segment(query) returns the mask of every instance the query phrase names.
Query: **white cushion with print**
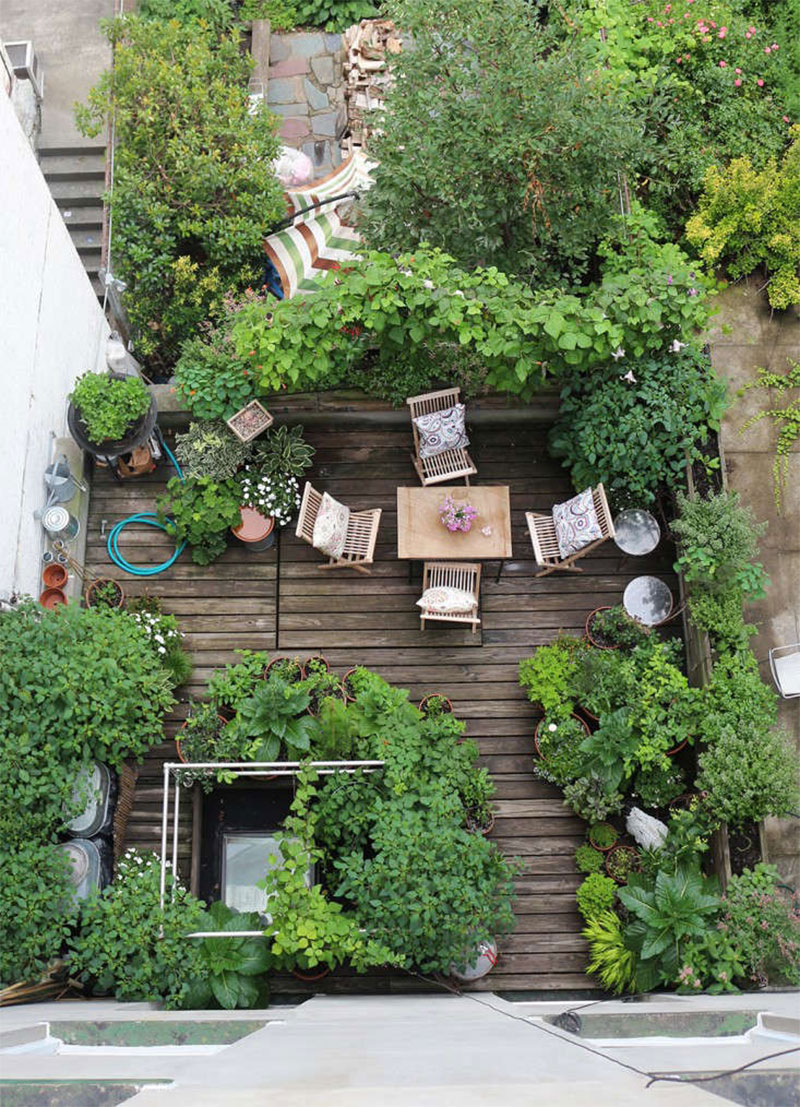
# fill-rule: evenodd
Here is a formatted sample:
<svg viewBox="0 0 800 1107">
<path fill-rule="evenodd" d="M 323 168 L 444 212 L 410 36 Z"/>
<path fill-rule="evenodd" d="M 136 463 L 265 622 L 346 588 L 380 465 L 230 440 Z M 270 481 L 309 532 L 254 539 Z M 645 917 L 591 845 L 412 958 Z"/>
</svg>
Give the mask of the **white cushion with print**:
<svg viewBox="0 0 800 1107">
<path fill-rule="evenodd" d="M 439 586 L 426 589 L 421 598 L 417 601 L 417 605 L 424 610 L 431 611 L 440 614 L 452 614 L 469 613 L 476 607 L 476 600 L 473 594 L 465 590 L 449 586 Z"/>
<path fill-rule="evenodd" d="M 324 491 L 313 529 L 312 544 L 320 552 L 334 559 L 340 559 L 344 550 L 351 510 Z"/>
<path fill-rule="evenodd" d="M 596 512 L 591 488 L 587 488 L 569 501 L 553 506 L 552 513 L 560 556 L 566 558 L 588 545 L 604 537 Z"/>
<path fill-rule="evenodd" d="M 465 448 L 469 443 L 465 427 L 465 406 L 459 403 L 450 408 L 416 417 L 414 421 L 419 435 L 419 455 L 421 459 L 429 458 L 448 450 Z"/>
</svg>

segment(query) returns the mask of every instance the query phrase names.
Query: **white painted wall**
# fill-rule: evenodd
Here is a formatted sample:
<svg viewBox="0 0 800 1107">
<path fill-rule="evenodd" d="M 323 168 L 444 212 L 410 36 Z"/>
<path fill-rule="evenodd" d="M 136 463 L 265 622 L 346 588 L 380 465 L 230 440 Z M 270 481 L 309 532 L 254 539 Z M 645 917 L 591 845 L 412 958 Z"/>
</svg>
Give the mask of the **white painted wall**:
<svg viewBox="0 0 800 1107">
<path fill-rule="evenodd" d="M 52 458 L 52 435 L 66 435 L 67 396 L 77 376 L 90 369 L 105 369 L 105 339 L 109 330 L 90 283 L 7 96 L 0 91 L 0 596 L 14 591 L 38 596 L 44 532 L 32 513 L 44 503 L 43 471 Z"/>
</svg>

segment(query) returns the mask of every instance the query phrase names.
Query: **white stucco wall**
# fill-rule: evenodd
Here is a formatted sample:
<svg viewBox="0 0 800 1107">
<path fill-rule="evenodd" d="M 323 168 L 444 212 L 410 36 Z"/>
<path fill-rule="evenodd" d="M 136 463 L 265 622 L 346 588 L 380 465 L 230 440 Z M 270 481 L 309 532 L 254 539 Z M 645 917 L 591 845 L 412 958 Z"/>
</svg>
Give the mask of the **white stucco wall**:
<svg viewBox="0 0 800 1107">
<path fill-rule="evenodd" d="M 14 592 L 38 595 L 43 532 L 32 513 L 44 503 L 43 471 L 52 458 L 52 435 L 66 435 L 67 396 L 77 376 L 90 369 L 104 368 L 105 339 L 109 330 L 90 283 L 7 96 L 0 91 L 0 386 L 0 596 Z"/>
</svg>

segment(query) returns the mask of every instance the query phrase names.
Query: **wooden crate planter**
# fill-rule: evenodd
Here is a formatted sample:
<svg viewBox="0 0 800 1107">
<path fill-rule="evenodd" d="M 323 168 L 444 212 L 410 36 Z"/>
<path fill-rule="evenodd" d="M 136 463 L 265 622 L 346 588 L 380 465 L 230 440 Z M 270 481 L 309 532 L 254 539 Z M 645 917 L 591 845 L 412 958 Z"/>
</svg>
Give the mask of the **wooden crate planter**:
<svg viewBox="0 0 800 1107">
<path fill-rule="evenodd" d="M 226 421 L 228 426 L 240 441 L 249 442 L 268 429 L 274 423 L 274 418 L 258 400 L 253 400 Z"/>
</svg>

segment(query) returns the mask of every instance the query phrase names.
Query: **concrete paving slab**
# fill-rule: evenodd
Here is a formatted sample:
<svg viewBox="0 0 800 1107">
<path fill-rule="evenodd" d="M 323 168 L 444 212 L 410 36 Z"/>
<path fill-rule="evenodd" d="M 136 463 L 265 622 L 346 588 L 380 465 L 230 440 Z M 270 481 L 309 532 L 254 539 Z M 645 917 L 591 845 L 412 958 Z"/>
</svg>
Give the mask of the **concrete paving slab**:
<svg viewBox="0 0 800 1107">
<path fill-rule="evenodd" d="M 100 31 L 99 21 L 114 15 L 114 0 L 83 0 L 79 3 L 61 3 L 57 0 L 2 0 L 0 7 L 0 37 L 6 41 L 31 40 L 44 68 L 45 94 L 42 109 L 41 146 L 73 146 L 87 143 L 74 126 L 73 108 L 75 101 L 84 102 L 90 89 L 111 62 L 111 48 Z"/>
</svg>

